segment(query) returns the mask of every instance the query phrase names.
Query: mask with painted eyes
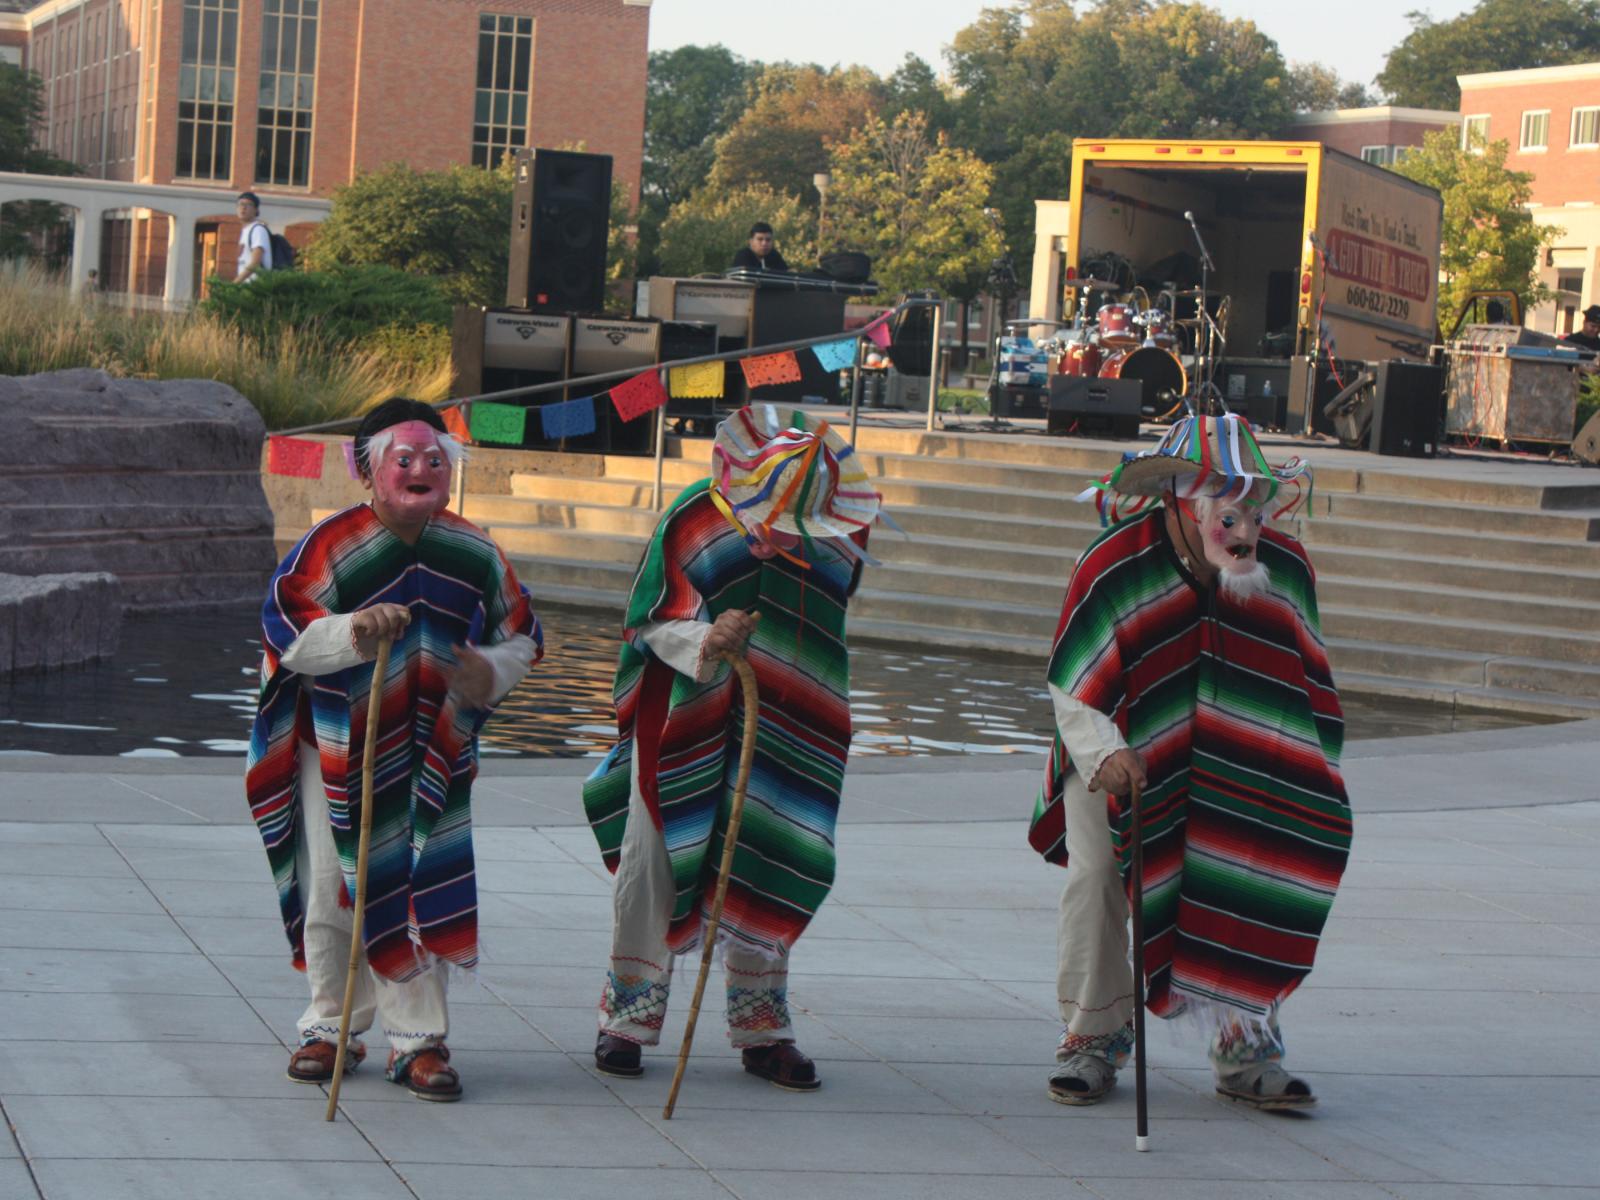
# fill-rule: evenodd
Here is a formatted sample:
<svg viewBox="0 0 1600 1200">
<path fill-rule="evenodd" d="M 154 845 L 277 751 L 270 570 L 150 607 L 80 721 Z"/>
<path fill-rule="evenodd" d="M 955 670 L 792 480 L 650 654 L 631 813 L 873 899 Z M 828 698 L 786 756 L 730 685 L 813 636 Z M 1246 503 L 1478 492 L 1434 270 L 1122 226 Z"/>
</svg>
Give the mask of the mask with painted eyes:
<svg viewBox="0 0 1600 1200">
<path fill-rule="evenodd" d="M 374 436 L 366 446 L 370 473 L 365 481 L 373 490 L 375 507 L 401 524 L 422 524 L 449 503 L 452 457 L 445 445 L 446 436 L 423 421 L 410 421 L 393 426 Z"/>
<path fill-rule="evenodd" d="M 1248 595 L 1260 591 L 1267 581 L 1265 569 L 1257 558 L 1259 535 L 1266 518 L 1266 510 L 1261 504 L 1244 501 L 1200 499 L 1195 502 L 1194 513 L 1204 556 L 1219 572 L 1219 586 L 1232 595 Z"/>
</svg>

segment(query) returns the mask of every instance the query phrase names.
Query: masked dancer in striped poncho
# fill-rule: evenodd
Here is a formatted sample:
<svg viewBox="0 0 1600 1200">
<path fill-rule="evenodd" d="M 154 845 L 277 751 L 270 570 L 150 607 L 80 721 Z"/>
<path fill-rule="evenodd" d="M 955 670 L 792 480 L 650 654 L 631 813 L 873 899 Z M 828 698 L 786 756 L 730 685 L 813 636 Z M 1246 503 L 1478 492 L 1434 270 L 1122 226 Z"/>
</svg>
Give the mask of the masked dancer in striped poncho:
<svg viewBox="0 0 1600 1200">
<path fill-rule="evenodd" d="M 272 578 L 263 614 L 264 664 L 246 777 L 248 798 L 267 847 L 295 965 L 306 972 L 311 993 L 287 1073 L 295 1082 L 318 1083 L 331 1079 L 349 961 L 365 730 L 374 689 L 372 661 L 382 636 L 395 638 L 386 677 L 377 687 L 379 719 L 362 959 L 351 1029 L 360 1034 L 378 1016 L 391 1047 L 389 1077 L 423 1100 L 455 1100 L 461 1095 L 460 1079 L 448 1063 L 445 963 L 469 969 L 477 963 L 477 904 L 468 800 L 477 765 L 477 734 L 490 708 L 516 685 L 542 653 L 541 633 L 524 589 L 487 533 L 444 509 L 460 448 L 434 410 L 416 401 L 394 399 L 371 411 L 355 438 L 356 462 L 373 499 L 319 522 L 293 549 Z M 359 1063 L 365 1048 L 352 1039 L 349 1064 Z"/>
<path fill-rule="evenodd" d="M 1269 469 L 1246 421 L 1229 415 L 1182 419 L 1154 451 L 1128 458 L 1090 492 L 1115 524 L 1080 557 L 1068 588 L 1048 672 L 1058 731 L 1029 836 L 1036 850 L 1068 871 L 1060 908 L 1058 997 L 1065 1026 L 1048 1091 L 1063 1104 L 1091 1104 L 1106 1093 L 1131 1049 L 1133 986 L 1128 960 L 1129 789 L 1135 780 L 1142 788 L 1145 958 L 1150 1012 L 1166 1018 L 1189 1012 L 1208 1030 L 1217 1092 L 1267 1110 L 1313 1105 L 1310 1086 L 1284 1071 L 1278 1007 L 1307 975 L 1349 852 L 1351 815 L 1339 767 L 1344 721 L 1320 635 L 1312 569 L 1299 542 L 1264 526 L 1269 517 L 1294 509 L 1310 477 L 1301 464 Z"/>
<path fill-rule="evenodd" d="M 584 786 L 584 803 L 608 868 L 616 872 L 613 951 L 600 1005 L 596 1066 L 612 1075 L 641 1075 L 641 1046 L 658 1045 L 667 1006 L 672 958 L 696 947 L 715 888 L 743 733 L 743 704 L 736 678 L 718 654 L 743 648 L 758 680 L 760 711 L 755 757 L 721 925 L 729 1032 L 746 1070 L 785 1088 L 809 1091 L 819 1086 L 814 1064 L 796 1048 L 787 1000 L 788 955 L 833 882 L 835 822 L 851 733 L 845 611 L 860 575 L 867 530 L 879 514 L 879 501 L 851 449 L 825 424 L 784 426 L 769 404 L 737 411 L 718 428 L 711 479 L 690 486 L 663 516 L 644 555 L 630 597 L 614 689 L 620 739 Z"/>
</svg>

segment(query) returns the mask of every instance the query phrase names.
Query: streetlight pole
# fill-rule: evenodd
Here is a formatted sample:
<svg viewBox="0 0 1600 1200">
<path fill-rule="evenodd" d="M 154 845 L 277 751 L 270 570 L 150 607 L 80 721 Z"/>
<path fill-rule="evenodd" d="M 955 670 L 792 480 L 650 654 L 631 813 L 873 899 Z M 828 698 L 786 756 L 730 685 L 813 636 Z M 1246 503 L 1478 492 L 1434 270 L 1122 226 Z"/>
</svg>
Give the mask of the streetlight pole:
<svg viewBox="0 0 1600 1200">
<path fill-rule="evenodd" d="M 813 183 L 819 193 L 818 243 L 817 248 L 819 258 L 825 251 L 825 231 L 826 201 L 831 182 L 831 174 L 827 172 L 818 172 L 813 175 Z"/>
</svg>

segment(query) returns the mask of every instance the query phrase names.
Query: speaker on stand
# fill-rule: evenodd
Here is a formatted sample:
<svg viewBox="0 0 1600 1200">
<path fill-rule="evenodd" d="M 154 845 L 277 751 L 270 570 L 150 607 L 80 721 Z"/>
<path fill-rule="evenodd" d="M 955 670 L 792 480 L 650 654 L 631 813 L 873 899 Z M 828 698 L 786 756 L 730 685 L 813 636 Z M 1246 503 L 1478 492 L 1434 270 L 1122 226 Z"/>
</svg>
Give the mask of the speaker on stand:
<svg viewBox="0 0 1600 1200">
<path fill-rule="evenodd" d="M 542 313 L 598 312 L 603 309 L 607 244 L 609 225 L 612 159 L 606 155 L 540 149 L 517 151 L 515 158 L 510 257 L 506 306 Z"/>
<path fill-rule="evenodd" d="M 1375 365 L 1376 383 L 1369 448 L 1378 454 L 1417 457 L 1432 457 L 1436 454 L 1445 419 L 1444 366 L 1391 359 Z"/>
</svg>

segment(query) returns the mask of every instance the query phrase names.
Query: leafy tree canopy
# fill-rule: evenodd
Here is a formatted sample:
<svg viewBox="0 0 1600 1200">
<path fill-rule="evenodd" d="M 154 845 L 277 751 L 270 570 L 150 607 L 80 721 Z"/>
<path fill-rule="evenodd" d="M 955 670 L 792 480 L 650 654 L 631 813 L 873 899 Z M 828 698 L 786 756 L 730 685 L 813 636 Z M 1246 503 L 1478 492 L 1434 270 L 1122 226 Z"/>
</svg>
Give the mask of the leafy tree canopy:
<svg viewBox="0 0 1600 1200">
<path fill-rule="evenodd" d="M 649 55 L 644 153 L 643 190 L 645 203 L 663 215 L 672 205 L 686 198 L 704 182 L 712 166 L 715 140 L 737 119 L 748 101 L 748 85 L 760 72 L 760 66 L 745 61 L 722 46 L 683 46 L 672 50 L 653 52 Z"/>
<path fill-rule="evenodd" d="M 1425 11 L 1407 12 L 1413 31 L 1391 51 L 1376 82 L 1400 105 L 1455 111 L 1461 103 L 1457 75 L 1591 61 L 1600 56 L 1600 4 L 1593 0 L 1481 0 L 1475 8 L 1451 20 L 1434 22 Z"/>
<path fill-rule="evenodd" d="M 1290 65 L 1288 81 L 1290 103 L 1297 112 L 1313 112 L 1365 107 L 1380 103 L 1380 99 L 1359 83 L 1343 81 L 1336 71 L 1320 63 L 1295 63 Z"/>
<path fill-rule="evenodd" d="M 1469 291 L 1504 288 L 1519 293 L 1527 307 L 1549 299 L 1549 290 L 1538 279 L 1540 249 L 1563 231 L 1535 223 L 1527 208 L 1533 175 L 1505 168 L 1509 146 L 1505 139 L 1464 151 L 1454 130 L 1428 132 L 1421 148 L 1410 153 L 1393 170 L 1439 191 L 1443 198 L 1441 273 L 1439 316 L 1441 324 L 1452 317 Z"/>
</svg>

